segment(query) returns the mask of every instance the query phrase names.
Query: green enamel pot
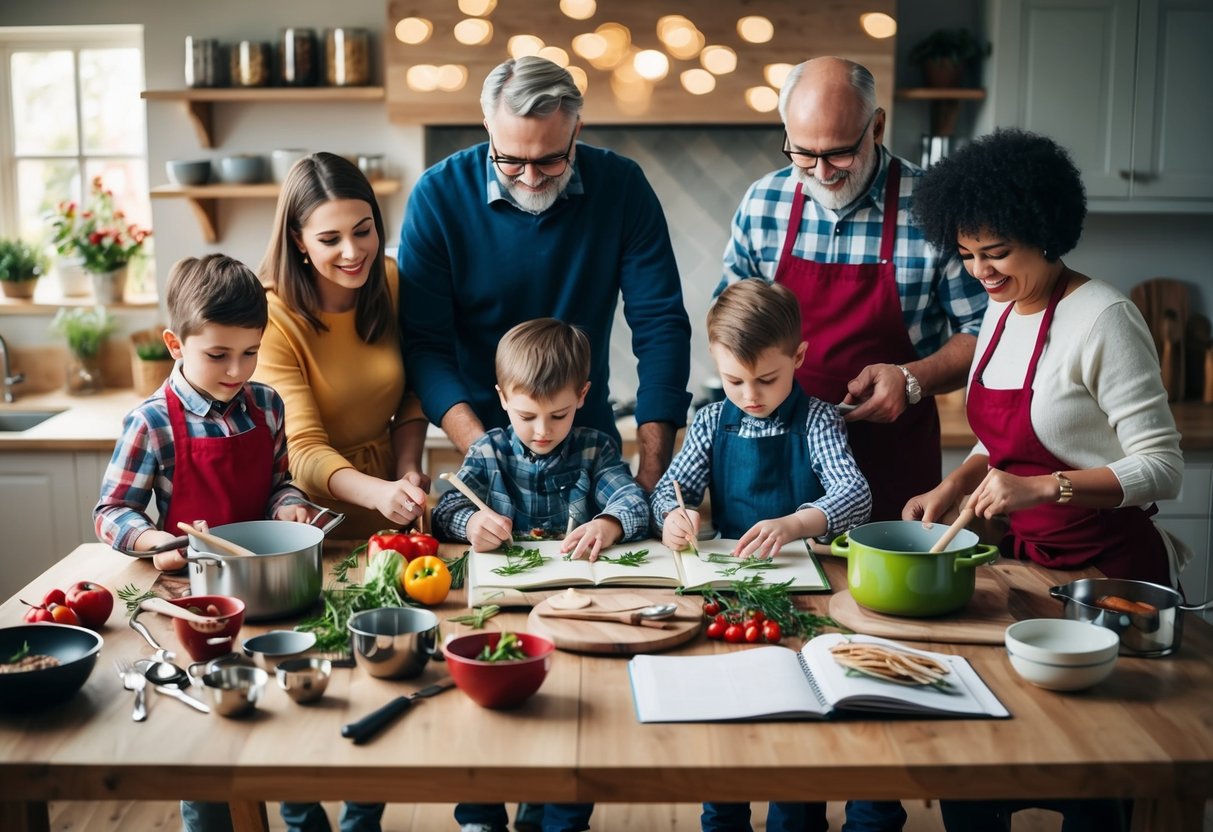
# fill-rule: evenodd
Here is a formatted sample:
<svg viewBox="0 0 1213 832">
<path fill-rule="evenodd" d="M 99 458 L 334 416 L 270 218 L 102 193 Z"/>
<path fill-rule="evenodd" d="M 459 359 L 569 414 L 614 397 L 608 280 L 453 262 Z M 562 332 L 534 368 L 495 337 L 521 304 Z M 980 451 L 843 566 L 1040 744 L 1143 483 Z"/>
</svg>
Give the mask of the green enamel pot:
<svg viewBox="0 0 1213 832">
<path fill-rule="evenodd" d="M 830 553 L 848 559 L 847 573 L 850 592 L 859 605 L 880 613 L 916 617 L 941 615 L 961 608 L 969 601 L 975 589 L 976 567 L 993 562 L 998 558 L 998 547 L 979 544 L 977 534 L 967 530 L 960 531 L 945 550 L 939 553 L 929 553 L 930 548 L 947 530 L 947 524 L 936 524 L 928 530 L 919 521 L 887 521 L 861 525 L 833 540 Z"/>
</svg>

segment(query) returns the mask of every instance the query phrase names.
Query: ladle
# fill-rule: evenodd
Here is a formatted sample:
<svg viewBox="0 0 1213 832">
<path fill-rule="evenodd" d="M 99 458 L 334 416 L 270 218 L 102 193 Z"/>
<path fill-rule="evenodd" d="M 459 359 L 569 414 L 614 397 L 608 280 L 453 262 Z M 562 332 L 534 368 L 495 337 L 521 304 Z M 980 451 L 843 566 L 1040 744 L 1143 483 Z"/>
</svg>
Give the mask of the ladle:
<svg viewBox="0 0 1213 832">
<path fill-rule="evenodd" d="M 544 617 L 597 621 L 610 621 L 629 624 L 635 624 L 663 629 L 667 626 L 660 620 L 672 617 L 677 610 L 677 604 L 667 603 L 647 606 L 637 610 L 613 612 L 552 611 L 540 610 L 540 615 Z"/>
<path fill-rule="evenodd" d="M 205 531 L 182 521 L 177 524 L 178 529 L 199 539 L 220 552 L 238 556 L 257 556 L 254 552 L 244 547 L 217 536 L 209 531 Z"/>
</svg>

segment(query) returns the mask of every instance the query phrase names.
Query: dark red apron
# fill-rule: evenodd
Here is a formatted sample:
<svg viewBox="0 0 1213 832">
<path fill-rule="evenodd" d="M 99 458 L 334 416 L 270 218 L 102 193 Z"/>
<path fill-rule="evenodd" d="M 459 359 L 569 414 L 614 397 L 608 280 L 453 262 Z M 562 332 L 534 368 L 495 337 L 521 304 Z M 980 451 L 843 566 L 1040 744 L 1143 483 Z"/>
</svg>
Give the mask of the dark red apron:
<svg viewBox="0 0 1213 832">
<path fill-rule="evenodd" d="M 1168 559 L 1162 536 L 1149 518 L 1157 512 L 1157 506 L 1096 509 L 1069 504 L 1048 503 L 1009 514 L 1010 532 L 1000 545 L 1004 554 L 1058 569 L 1075 569 L 1094 566 L 1110 577 L 1144 580 L 1170 586 Z M 989 466 L 1019 476 L 1037 476 L 1075 469 L 1043 447 L 1031 423 L 1032 386 L 1055 311 L 1068 281 L 1061 279 L 1055 289 L 1046 308 L 1022 389 L 989 389 L 982 382 L 983 373 L 1000 340 L 1013 304 L 1005 310 L 976 368 L 968 394 L 967 413 L 971 429 L 989 452 Z"/>
<path fill-rule="evenodd" d="M 775 281 L 788 287 L 800 300 L 803 338 L 808 342 L 807 356 L 795 376 L 808 394 L 834 404 L 843 401 L 848 383 L 866 366 L 881 363 L 906 364 L 918 359 L 904 322 L 893 262 L 900 188 L 900 166 L 896 158 L 889 163 L 880 254 L 878 263 L 850 264 L 818 263 L 792 255 L 804 207 L 803 184 L 798 184 Z M 847 425 L 849 443 L 858 464 L 869 483 L 873 498 L 872 520 L 899 519 L 908 499 L 936 487 L 941 479 L 940 425 L 934 397 L 924 397 L 917 405 L 909 406 L 895 423 L 851 422 Z"/>
<path fill-rule="evenodd" d="M 203 519 L 212 527 L 234 522 L 264 519 L 272 488 L 274 447 L 273 438 L 265 423 L 264 415 L 247 389 L 242 391 L 248 411 L 254 422 L 254 428 L 235 436 L 219 437 L 191 437 L 187 429 L 183 405 L 170 385 L 166 385 L 165 393 L 173 437 L 175 461 L 171 497 L 162 528 L 175 532 L 178 522 L 192 523 Z"/>
</svg>

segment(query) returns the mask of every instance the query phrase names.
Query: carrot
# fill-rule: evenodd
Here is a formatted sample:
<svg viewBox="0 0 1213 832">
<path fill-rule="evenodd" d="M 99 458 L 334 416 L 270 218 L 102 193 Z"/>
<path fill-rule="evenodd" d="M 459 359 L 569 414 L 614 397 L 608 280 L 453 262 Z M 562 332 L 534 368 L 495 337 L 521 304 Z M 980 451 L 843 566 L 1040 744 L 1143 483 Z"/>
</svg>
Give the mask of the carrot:
<svg viewBox="0 0 1213 832">
<path fill-rule="evenodd" d="M 1143 614 L 1148 615 L 1157 613 L 1157 608 L 1145 602 L 1133 601 L 1117 596 L 1107 595 L 1099 598 L 1095 601 L 1095 605 L 1108 610 L 1131 614 Z"/>
</svg>

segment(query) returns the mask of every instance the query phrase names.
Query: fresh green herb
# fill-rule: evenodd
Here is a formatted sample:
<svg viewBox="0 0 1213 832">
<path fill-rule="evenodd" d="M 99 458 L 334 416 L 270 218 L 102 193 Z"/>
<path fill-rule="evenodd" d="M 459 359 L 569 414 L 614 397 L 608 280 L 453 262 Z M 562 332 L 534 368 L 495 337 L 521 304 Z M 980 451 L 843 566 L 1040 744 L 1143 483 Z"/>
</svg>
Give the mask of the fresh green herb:
<svg viewBox="0 0 1213 832">
<path fill-rule="evenodd" d="M 465 550 L 460 556 L 449 559 L 442 559 L 451 575 L 451 589 L 459 589 L 464 586 L 469 555 L 469 551 Z"/>
<path fill-rule="evenodd" d="M 628 551 L 623 553 L 616 557 L 605 555 L 599 555 L 598 561 L 603 562 L 614 563 L 620 566 L 631 567 L 638 567 L 648 562 L 648 550 L 645 549 L 637 551 Z M 563 560 L 567 561 L 571 560 L 571 554 L 564 556 Z"/>
<path fill-rule="evenodd" d="M 7 663 L 14 664 L 19 662 L 31 653 L 31 649 L 28 642 L 24 642 L 23 647 L 9 659 Z"/>
<path fill-rule="evenodd" d="M 551 559 L 542 555 L 538 549 L 527 549 L 520 546 L 510 546 L 504 547 L 504 553 L 507 557 L 507 564 L 490 570 L 495 574 L 502 576 L 514 576 L 537 568 Z"/>
<path fill-rule="evenodd" d="M 493 604 L 489 604 L 480 607 L 474 608 L 472 613 L 448 618 L 447 620 L 454 623 L 464 624 L 469 626 L 474 629 L 483 629 L 488 619 L 497 615 L 500 611 L 501 607 Z"/>
<path fill-rule="evenodd" d="M 368 565 L 361 585 L 352 581 L 348 573 L 358 565 L 358 556 L 355 552 L 335 564 L 332 569 L 333 583 L 322 592 L 324 609 L 321 615 L 301 622 L 296 626 L 297 630 L 316 633 L 317 638 L 315 649 L 322 652 L 348 653 L 351 648 L 347 626 L 349 619 L 356 612 L 383 607 L 399 607 L 413 604 L 400 588 L 400 575 L 405 559 L 395 550 L 384 550 L 377 553 Z"/>
<path fill-rule="evenodd" d="M 129 584 L 118 589 L 117 592 L 118 597 L 125 602 L 125 606 L 129 617 L 132 617 L 139 611 L 141 602 L 146 599 L 157 597 L 155 592 L 150 589 L 146 590 L 142 590 L 133 584 Z"/>
<path fill-rule="evenodd" d="M 766 583 L 760 575 L 752 575 L 744 579 L 731 582 L 728 588 L 721 590 L 710 587 L 693 590 L 702 593 L 705 601 L 714 602 L 720 606 L 720 612 L 729 617 L 730 612 L 744 616 L 750 610 L 761 610 L 767 618 L 777 621 L 785 635 L 809 639 L 817 635 L 822 628 L 828 627 L 841 629 L 840 625 L 829 616 L 821 616 L 798 609 L 789 590 L 793 580 L 777 583 Z M 675 593 L 685 594 L 685 588 L 679 588 Z"/>
<path fill-rule="evenodd" d="M 485 645 L 477 656 L 476 660 L 489 662 L 521 660 L 527 658 L 526 654 L 523 649 L 521 641 L 516 634 L 510 632 L 502 633 L 495 646 Z"/>
</svg>

